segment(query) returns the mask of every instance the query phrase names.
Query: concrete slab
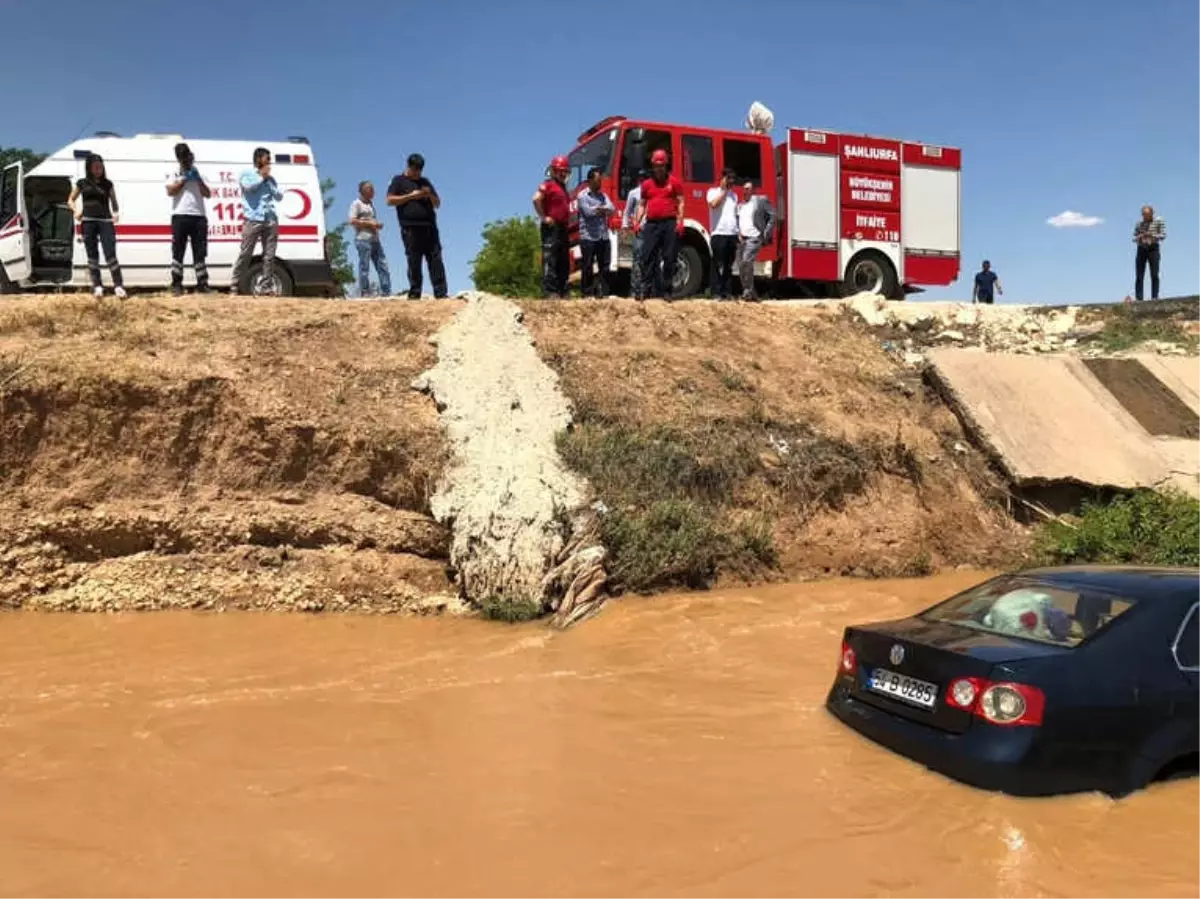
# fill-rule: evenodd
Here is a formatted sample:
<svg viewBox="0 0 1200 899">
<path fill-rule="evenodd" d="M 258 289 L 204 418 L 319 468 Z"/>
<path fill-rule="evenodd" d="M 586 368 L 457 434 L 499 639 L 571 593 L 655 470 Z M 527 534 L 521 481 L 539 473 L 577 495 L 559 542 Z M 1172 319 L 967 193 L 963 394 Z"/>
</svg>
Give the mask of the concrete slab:
<svg viewBox="0 0 1200 899">
<path fill-rule="evenodd" d="M 1195 413 L 1200 417 L 1200 357 L 1163 356 L 1148 354 L 1133 354 L 1132 358 L 1137 359 Z"/>
<path fill-rule="evenodd" d="M 1018 486 L 1033 486 L 1062 481 L 1128 489 L 1177 483 L 1194 493 L 1200 490 L 1190 473 L 1200 466 L 1200 441 L 1155 439 L 1087 369 L 1080 358 L 1072 356 L 1031 356 L 987 353 L 957 349 L 933 350 L 928 357 L 947 397 L 973 435 Z"/>
</svg>

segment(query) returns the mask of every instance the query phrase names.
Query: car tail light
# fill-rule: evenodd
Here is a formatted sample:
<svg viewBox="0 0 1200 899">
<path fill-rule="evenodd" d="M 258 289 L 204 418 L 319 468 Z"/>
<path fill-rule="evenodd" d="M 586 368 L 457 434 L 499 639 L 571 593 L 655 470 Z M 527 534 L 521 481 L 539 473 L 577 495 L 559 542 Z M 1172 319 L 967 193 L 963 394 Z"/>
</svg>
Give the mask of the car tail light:
<svg viewBox="0 0 1200 899">
<path fill-rule="evenodd" d="M 1040 689 L 1028 685 L 1011 682 L 991 682 L 980 678 L 966 677 L 956 679 L 950 683 L 946 693 L 946 703 L 952 707 L 967 711 L 993 724 L 1001 726 L 1038 726 L 1042 724 L 1045 701 L 1044 695 Z"/>
<path fill-rule="evenodd" d="M 946 694 L 946 701 L 954 707 L 967 711 L 973 710 L 985 683 L 982 679 L 971 677 L 955 679 L 950 685 Z"/>
<path fill-rule="evenodd" d="M 857 667 L 857 658 L 854 649 L 843 639 L 839 661 L 839 670 L 842 675 L 848 676 L 852 676 L 856 673 Z"/>
<path fill-rule="evenodd" d="M 993 724 L 1008 726 L 1024 725 L 1035 726 L 1042 724 L 1044 705 L 1044 694 L 1038 688 L 1016 683 L 996 683 L 988 686 L 979 698 L 977 713 Z"/>
</svg>

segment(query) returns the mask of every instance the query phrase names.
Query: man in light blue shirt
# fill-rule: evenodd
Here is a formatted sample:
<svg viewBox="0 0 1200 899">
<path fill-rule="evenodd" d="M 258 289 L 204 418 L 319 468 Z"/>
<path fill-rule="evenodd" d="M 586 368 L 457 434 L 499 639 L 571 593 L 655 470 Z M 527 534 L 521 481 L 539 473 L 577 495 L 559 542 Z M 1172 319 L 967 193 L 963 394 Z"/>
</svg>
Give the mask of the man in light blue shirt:
<svg viewBox="0 0 1200 899">
<path fill-rule="evenodd" d="M 611 255 L 608 220 L 615 212 L 615 207 L 611 201 L 601 190 L 601 169 L 593 168 L 588 172 L 587 187 L 576 197 L 579 219 L 581 259 L 581 295 L 601 297 L 609 294 L 609 274 Z M 599 273 L 594 281 L 593 262 Z"/>
<path fill-rule="evenodd" d="M 276 204 L 282 200 L 283 194 L 271 173 L 271 151 L 259 146 L 253 153 L 253 168 L 245 171 L 240 178 L 244 217 L 241 246 L 231 277 L 230 293 L 236 295 L 244 291 L 254 295 L 277 295 L 281 286 L 274 276 L 273 266 L 278 238 L 278 222 Z M 263 246 L 261 271 L 253 273 L 243 285 L 243 275 L 260 240 Z"/>
</svg>

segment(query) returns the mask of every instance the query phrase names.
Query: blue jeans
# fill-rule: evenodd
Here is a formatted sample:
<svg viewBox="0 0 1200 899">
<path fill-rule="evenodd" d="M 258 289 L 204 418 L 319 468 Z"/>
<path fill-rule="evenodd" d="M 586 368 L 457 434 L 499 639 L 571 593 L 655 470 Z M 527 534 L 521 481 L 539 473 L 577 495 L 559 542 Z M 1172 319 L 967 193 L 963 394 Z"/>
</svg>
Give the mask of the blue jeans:
<svg viewBox="0 0 1200 899">
<path fill-rule="evenodd" d="M 381 241 L 377 238 L 366 240 L 356 240 L 355 244 L 358 255 L 358 269 L 360 296 L 369 296 L 371 291 L 370 278 L 370 265 L 374 264 L 379 282 L 379 295 L 384 296 L 391 296 L 390 274 L 386 258 L 383 251 Z"/>
</svg>

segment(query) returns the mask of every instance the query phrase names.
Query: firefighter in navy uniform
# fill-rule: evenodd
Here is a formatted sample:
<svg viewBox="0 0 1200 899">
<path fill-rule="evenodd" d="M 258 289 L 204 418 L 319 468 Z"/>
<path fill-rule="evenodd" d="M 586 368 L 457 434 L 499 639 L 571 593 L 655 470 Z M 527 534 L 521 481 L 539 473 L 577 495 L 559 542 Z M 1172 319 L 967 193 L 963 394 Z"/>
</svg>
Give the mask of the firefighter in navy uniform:
<svg viewBox="0 0 1200 899">
<path fill-rule="evenodd" d="M 565 185 L 569 171 L 568 159 L 564 156 L 555 156 L 551 163 L 550 177 L 540 185 L 532 200 L 541 224 L 543 275 L 543 296 L 547 298 L 566 298 L 570 263 L 569 258 L 568 227 L 570 211 L 570 197 Z"/>
</svg>

